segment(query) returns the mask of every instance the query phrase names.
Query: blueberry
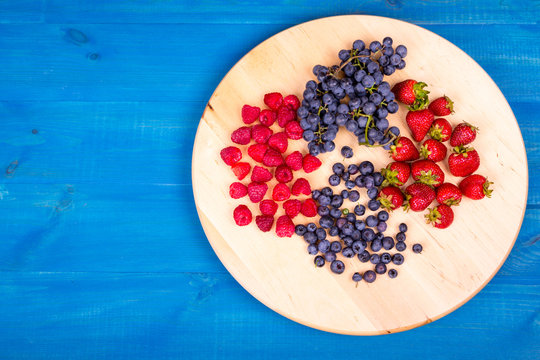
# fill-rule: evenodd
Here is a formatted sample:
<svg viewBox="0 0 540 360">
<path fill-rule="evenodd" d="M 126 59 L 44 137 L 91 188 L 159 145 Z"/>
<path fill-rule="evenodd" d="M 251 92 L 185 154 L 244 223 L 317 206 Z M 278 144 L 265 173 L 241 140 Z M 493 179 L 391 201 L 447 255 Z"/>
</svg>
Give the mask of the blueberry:
<svg viewBox="0 0 540 360">
<path fill-rule="evenodd" d="M 327 206 L 318 206 L 317 211 L 318 215 L 322 217 L 328 215 L 330 210 Z"/>
<path fill-rule="evenodd" d="M 346 237 L 342 237 L 344 238 L 342 239 L 345 246 L 346 247 L 351 247 L 354 241 L 351 237 L 347 236 L 344 236 Z"/>
<path fill-rule="evenodd" d="M 340 163 L 335 163 L 332 168 L 333 173 L 339 176 L 340 175 L 344 172 L 344 165 Z"/>
<path fill-rule="evenodd" d="M 361 241 L 355 241 L 354 243 L 353 241 L 352 247 L 353 251 L 357 254 L 358 254 L 364 251 L 365 249 L 365 247 Z"/>
<path fill-rule="evenodd" d="M 354 226 L 350 223 L 347 222 L 347 223 L 343 225 L 342 230 L 342 231 L 345 235 L 350 236 L 354 230 Z"/>
<path fill-rule="evenodd" d="M 355 253 L 351 247 L 345 247 L 342 251 L 343 256 L 349 258 L 353 257 Z"/>
<path fill-rule="evenodd" d="M 330 246 L 330 250 L 333 252 L 339 253 L 342 249 L 342 246 L 340 242 L 338 241 L 333 241 Z"/>
<path fill-rule="evenodd" d="M 375 272 L 378 274 L 382 274 L 386 273 L 387 268 L 385 264 L 381 262 L 375 266 Z"/>
<path fill-rule="evenodd" d="M 361 240 L 361 231 L 359 230 L 354 230 L 351 236 L 353 240 L 358 241 L 356 240 Z"/>
<path fill-rule="evenodd" d="M 365 177 L 363 175 L 359 175 L 361 176 L 356 177 L 355 182 L 356 186 L 361 187 L 359 188 L 365 187 Z"/>
<path fill-rule="evenodd" d="M 345 266 L 343 262 L 339 260 L 335 260 L 331 262 L 331 266 L 330 267 L 332 272 L 339 274 L 343 273 L 345 269 Z"/>
<path fill-rule="evenodd" d="M 370 257 L 370 262 L 373 264 L 378 264 L 380 261 L 380 256 L 377 254 L 372 254 Z"/>
<path fill-rule="evenodd" d="M 312 198 L 315 200 L 317 200 L 321 194 L 321 191 L 319 190 L 313 190 L 312 193 Z"/>
<path fill-rule="evenodd" d="M 361 220 L 356 220 L 354 224 L 355 228 L 360 231 L 364 230 L 366 227 L 365 222 Z"/>
<path fill-rule="evenodd" d="M 394 241 L 392 237 L 387 237 L 389 236 L 382 238 L 382 247 L 386 250 L 391 250 L 394 246 Z"/>
<path fill-rule="evenodd" d="M 377 252 L 381 250 L 382 248 L 382 241 L 379 239 L 374 239 L 371 243 L 371 249 L 373 252 Z"/>
<path fill-rule="evenodd" d="M 366 219 L 366 223 L 368 225 L 366 226 L 373 227 L 377 226 L 378 222 L 377 218 L 373 215 L 369 215 Z"/>
<path fill-rule="evenodd" d="M 322 228 L 318 228 L 315 232 L 316 235 L 318 240 L 325 240 L 326 238 L 326 231 Z"/>
<path fill-rule="evenodd" d="M 332 174 L 329 178 L 328 183 L 333 186 L 338 186 L 341 180 L 339 176 L 335 174 Z"/>
<path fill-rule="evenodd" d="M 407 225 L 405 223 L 401 223 L 399 226 L 399 231 L 405 233 L 408 229 Z"/>
<path fill-rule="evenodd" d="M 355 202 L 359 200 L 360 199 L 360 195 L 358 191 L 356 190 L 351 190 L 349 194 L 349 199 L 351 202 Z"/>
<path fill-rule="evenodd" d="M 383 210 L 377 214 L 377 218 L 381 221 L 387 221 L 389 217 L 389 213 L 387 211 Z"/>
<path fill-rule="evenodd" d="M 356 205 L 354 209 L 354 213 L 359 216 L 361 216 L 365 214 L 365 206 L 363 205 Z"/>
<path fill-rule="evenodd" d="M 396 265 L 400 265 L 403 264 L 404 260 L 404 259 L 403 255 L 398 253 L 399 254 L 394 254 L 392 258 L 392 262 Z"/>
<path fill-rule="evenodd" d="M 321 240 L 318 245 L 318 248 L 319 252 L 323 253 L 323 254 L 329 251 L 330 247 L 330 241 L 326 240 Z"/>
<path fill-rule="evenodd" d="M 344 218 L 341 217 L 336 220 L 336 226 L 340 229 L 342 229 L 343 228 L 346 223 L 347 225 L 347 220 Z"/>
<path fill-rule="evenodd" d="M 352 148 L 351 148 L 348 146 L 343 146 L 341 149 L 341 153 L 343 157 L 347 158 L 351 158 L 353 155 L 353 153 Z"/>
<path fill-rule="evenodd" d="M 336 226 L 332 226 L 329 231 L 328 234 L 331 236 L 337 236 L 339 232 L 339 228 Z"/>
<path fill-rule="evenodd" d="M 350 179 L 350 175 L 349 173 L 345 171 L 341 176 L 343 181 L 348 181 Z"/>
<path fill-rule="evenodd" d="M 330 196 L 324 195 L 320 195 L 317 200 L 321 206 L 326 206 L 330 205 L 331 200 Z"/>
<path fill-rule="evenodd" d="M 345 183 L 346 188 L 349 189 L 349 190 L 354 188 L 355 186 L 355 182 L 351 180 L 347 180 Z"/>
<path fill-rule="evenodd" d="M 340 193 L 343 199 L 347 199 L 349 196 L 349 191 L 345 190 L 342 190 L 341 193 Z"/>
<path fill-rule="evenodd" d="M 383 221 L 379 221 L 379 223 L 377 225 L 377 230 L 382 233 L 385 231 L 386 231 L 387 227 L 387 223 Z"/>
<path fill-rule="evenodd" d="M 316 224 L 314 223 L 309 223 L 306 227 L 308 232 L 315 232 L 317 228 Z"/>
<path fill-rule="evenodd" d="M 423 249 L 422 245 L 417 243 L 412 246 L 412 249 L 414 253 L 421 253 Z"/>
<path fill-rule="evenodd" d="M 359 170 L 362 175 L 369 175 L 373 173 L 374 169 L 374 168 L 373 164 L 369 161 L 363 161 L 359 166 Z"/>
<path fill-rule="evenodd" d="M 339 195 L 334 195 L 332 198 L 331 203 L 329 204 L 335 208 L 340 208 L 343 203 L 343 198 Z"/>
<path fill-rule="evenodd" d="M 318 252 L 317 246 L 313 244 L 309 244 L 311 245 L 308 245 L 307 250 L 310 255 L 316 255 Z"/>
<path fill-rule="evenodd" d="M 337 218 L 341 217 L 342 213 L 340 209 L 338 208 L 332 208 L 330 211 L 330 216 L 337 219 Z"/>
<path fill-rule="evenodd" d="M 370 175 L 366 175 L 368 176 L 364 176 L 364 186 L 369 190 L 374 188 L 374 178 Z"/>
<path fill-rule="evenodd" d="M 347 221 L 351 223 L 354 223 L 356 220 L 356 215 L 353 213 L 348 213 L 346 216 Z"/>
<path fill-rule="evenodd" d="M 369 270 L 365 272 L 363 276 L 364 280 L 369 283 L 373 283 L 376 279 L 376 273 L 373 271 Z"/>
<path fill-rule="evenodd" d="M 335 260 L 336 260 L 336 255 L 334 252 L 330 251 L 329 251 L 324 254 L 325 259 L 327 262 L 331 262 Z"/>
<path fill-rule="evenodd" d="M 348 171 L 350 175 L 356 175 L 354 174 L 358 173 L 359 169 L 357 165 L 353 164 L 351 164 L 350 166 L 349 164 L 347 171 Z"/>
<path fill-rule="evenodd" d="M 368 201 L 368 207 L 371 211 L 375 211 L 379 209 L 381 204 L 380 203 L 379 201 L 375 199 L 372 199 Z"/>
<path fill-rule="evenodd" d="M 312 244 L 316 243 L 318 239 L 317 238 L 316 234 L 313 232 L 308 232 L 304 234 L 304 240 L 310 244 Z"/>
<path fill-rule="evenodd" d="M 352 279 L 353 281 L 358 282 L 362 280 L 362 275 L 359 273 L 357 272 L 353 274 Z"/>
<path fill-rule="evenodd" d="M 406 243 L 402 241 L 398 241 L 395 246 L 396 250 L 397 250 L 401 252 L 405 250 L 406 248 Z"/>
<path fill-rule="evenodd" d="M 324 266 L 325 262 L 324 258 L 321 256 L 319 255 L 314 258 L 314 262 L 317 267 L 321 267 Z"/>
<path fill-rule="evenodd" d="M 369 261 L 370 257 L 370 253 L 367 251 L 365 250 L 359 254 L 358 255 L 358 259 L 363 263 L 365 263 Z"/>
<path fill-rule="evenodd" d="M 296 225 L 295 229 L 295 233 L 300 236 L 304 235 L 307 231 L 307 229 L 304 225 L 298 224 L 300 225 Z"/>
<path fill-rule="evenodd" d="M 371 241 L 375 238 L 375 234 L 373 230 L 369 228 L 367 228 L 362 231 L 362 238 L 367 241 Z"/>
<path fill-rule="evenodd" d="M 325 187 L 321 189 L 322 196 L 323 195 L 331 197 L 333 194 L 333 190 L 329 187 Z"/>
<path fill-rule="evenodd" d="M 374 179 L 374 185 L 377 187 L 381 185 L 384 180 L 384 178 L 380 172 L 374 172 L 372 175 Z"/>
<path fill-rule="evenodd" d="M 396 278 L 398 274 L 397 270 L 393 269 L 389 269 L 391 270 L 388 270 L 388 276 L 393 279 L 394 278 Z"/>
<path fill-rule="evenodd" d="M 406 236 L 405 233 L 401 232 L 399 232 L 396 236 L 396 240 L 399 241 L 404 241 L 406 240 Z"/>
<path fill-rule="evenodd" d="M 380 259 L 383 264 L 387 264 L 391 262 L 392 258 L 392 256 L 388 253 L 383 253 L 380 257 Z"/>
<path fill-rule="evenodd" d="M 384 237 L 384 234 L 380 232 L 377 232 L 375 238 L 376 239 L 380 240 L 381 242 Z"/>
<path fill-rule="evenodd" d="M 367 191 L 368 198 L 369 197 L 371 199 L 376 199 L 376 198 L 378 194 L 378 190 L 376 188 L 372 188 Z"/>
</svg>

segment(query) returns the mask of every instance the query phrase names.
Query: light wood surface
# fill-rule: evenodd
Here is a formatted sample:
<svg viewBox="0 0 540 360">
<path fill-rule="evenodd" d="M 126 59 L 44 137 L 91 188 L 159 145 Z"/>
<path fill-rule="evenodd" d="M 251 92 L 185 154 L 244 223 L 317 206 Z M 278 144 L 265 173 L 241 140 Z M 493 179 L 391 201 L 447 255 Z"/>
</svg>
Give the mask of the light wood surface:
<svg viewBox="0 0 540 360">
<path fill-rule="evenodd" d="M 239 283 L 256 298 L 280 314 L 308 326 L 337 333 L 367 335 L 402 331 L 431 322 L 456 309 L 483 288 L 504 262 L 518 234 L 526 206 L 528 180 L 526 155 L 519 127 L 503 95 L 482 68 L 462 51 L 444 39 L 422 28 L 393 19 L 369 16 L 343 16 L 316 20 L 293 27 L 274 36 L 253 49 L 235 65 L 222 81 L 211 98 L 200 122 L 193 150 L 192 176 L 194 196 L 202 226 L 216 254 Z M 409 227 L 404 265 L 396 266 L 400 276 L 392 280 L 385 275 L 372 284 L 362 282 L 355 286 L 351 279 L 352 272 L 372 269 L 373 265 L 360 263 L 356 258 L 343 260 L 348 268 L 342 276 L 333 275 L 327 266 L 321 269 L 313 266 L 313 257 L 306 253 L 306 244 L 300 237 L 278 238 L 274 232 L 262 234 L 254 223 L 244 227 L 235 226 L 231 211 L 240 203 L 248 203 L 249 199 L 232 200 L 228 194 L 228 185 L 236 179 L 220 158 L 219 151 L 230 144 L 230 133 L 242 124 L 239 111 L 244 103 L 263 106 L 262 98 L 265 93 L 274 91 L 301 96 L 306 81 L 313 78 L 311 71 L 314 64 L 337 64 L 337 51 L 350 47 L 354 39 L 380 40 L 387 35 L 393 37 L 395 44 L 404 44 L 408 47 L 407 67 L 387 78 L 391 85 L 408 77 L 427 82 L 432 98 L 446 94 L 454 100 L 456 113 L 446 117 L 453 125 L 465 120 L 481 128 L 474 146 L 482 157 L 479 172 L 495 183 L 492 198 L 479 201 L 465 199 L 455 210 L 455 223 L 444 231 L 424 224 L 423 213 L 395 211 L 389 220 L 387 233 L 394 235 L 400 222 L 406 222 Z M 347 164 L 370 159 L 378 169 L 389 161 L 387 151 L 356 146 L 353 135 L 341 129 L 336 142 L 338 146 L 350 145 L 356 154 Z M 315 188 L 326 184 L 333 162 L 344 160 L 337 151 L 319 156 L 324 165 L 317 171 L 307 175 L 300 171 L 294 176 L 306 176 Z M 391 124 L 399 126 L 404 134 L 409 134 L 404 120 L 405 110 L 389 117 Z M 412 254 L 411 245 L 418 242 L 425 246 L 422 255 Z M 295 141 L 288 150 L 305 149 L 305 142 Z M 444 165 L 448 181 L 456 183 L 460 180 L 450 175 Z M 248 204 L 255 216 L 259 205 Z M 308 221 L 295 217 L 295 223 Z M 367 199 L 361 191 L 361 202 Z"/>
</svg>

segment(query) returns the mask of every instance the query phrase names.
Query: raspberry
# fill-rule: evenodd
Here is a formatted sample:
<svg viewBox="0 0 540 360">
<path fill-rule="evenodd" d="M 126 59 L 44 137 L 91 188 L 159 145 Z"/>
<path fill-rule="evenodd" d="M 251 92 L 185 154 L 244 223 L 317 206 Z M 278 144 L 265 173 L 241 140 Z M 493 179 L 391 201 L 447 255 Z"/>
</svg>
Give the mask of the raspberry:
<svg viewBox="0 0 540 360">
<path fill-rule="evenodd" d="M 279 126 L 283 128 L 284 127 L 285 127 L 288 122 L 295 120 L 296 116 L 296 112 L 293 110 L 287 107 L 282 107 L 278 110 L 277 115 L 277 121 Z"/>
<path fill-rule="evenodd" d="M 254 182 L 259 182 L 263 183 L 268 181 L 272 179 L 273 176 L 271 172 L 265 168 L 258 166 L 254 166 L 251 176 L 251 181 Z"/>
<path fill-rule="evenodd" d="M 223 160 L 227 165 L 232 166 L 242 159 L 242 155 L 241 150 L 236 147 L 232 146 L 230 146 L 221 150 L 220 155 Z"/>
<path fill-rule="evenodd" d="M 251 169 L 251 165 L 249 163 L 243 162 L 239 162 L 233 166 L 232 170 L 236 177 L 240 180 L 244 179 L 249 173 Z"/>
<path fill-rule="evenodd" d="M 264 109 L 266 110 L 262 110 L 259 116 L 259 120 L 261 124 L 266 126 L 269 127 L 275 122 L 277 116 L 275 112 L 271 111 L 272 110 Z"/>
<path fill-rule="evenodd" d="M 272 200 L 268 199 L 264 200 L 259 203 L 259 208 L 262 214 L 265 215 L 271 215 L 273 216 L 276 212 L 278 208 L 278 204 Z"/>
<path fill-rule="evenodd" d="M 243 197 L 247 195 L 248 191 L 247 187 L 243 184 L 239 182 L 235 182 L 230 185 L 229 190 L 230 197 L 234 199 L 238 199 Z"/>
<path fill-rule="evenodd" d="M 245 226 L 252 222 L 252 214 L 248 207 L 245 205 L 239 205 L 234 209 L 233 216 L 235 221 L 238 226 Z"/>
<path fill-rule="evenodd" d="M 255 219 L 257 225 L 260 230 L 264 232 L 269 232 L 272 228 L 274 220 L 273 216 L 267 215 L 257 215 Z"/>
<path fill-rule="evenodd" d="M 283 205 L 285 212 L 291 219 L 298 215 L 300 213 L 302 205 L 301 201 L 300 201 L 296 199 L 291 199 L 284 202 Z"/>
<path fill-rule="evenodd" d="M 242 108 L 241 117 L 242 115 L 242 121 L 246 124 L 251 124 L 256 121 L 259 117 L 260 112 L 260 108 L 258 107 L 251 106 L 246 104 Z"/>
<path fill-rule="evenodd" d="M 290 182 L 293 178 L 292 170 L 287 166 L 287 165 L 283 164 L 277 167 L 275 171 L 275 177 L 277 181 L 281 183 L 285 183 Z"/>
<path fill-rule="evenodd" d="M 282 183 L 278 183 L 274 188 L 272 194 L 272 198 L 276 201 L 283 201 L 289 199 L 291 194 L 289 189 L 287 185 Z"/>
<path fill-rule="evenodd" d="M 268 188 L 267 184 L 263 183 L 259 183 L 253 182 L 248 185 L 248 195 L 250 200 L 254 203 L 260 202 L 264 197 L 268 189 Z"/>
<path fill-rule="evenodd" d="M 306 199 L 302 205 L 301 210 L 301 212 L 304 216 L 309 217 L 313 217 L 317 215 L 317 206 L 316 202 L 312 199 Z"/>
<path fill-rule="evenodd" d="M 285 162 L 292 170 L 296 171 L 301 169 L 302 167 L 302 155 L 300 151 L 294 151 L 286 157 Z M 249 154 L 249 150 L 248 148 L 248 152 Z"/>
<path fill-rule="evenodd" d="M 280 237 L 291 237 L 294 233 L 295 228 L 294 224 L 288 216 L 284 215 L 278 218 L 276 224 L 276 234 Z"/>
<path fill-rule="evenodd" d="M 250 146 L 249 146 L 247 151 L 249 156 L 254 160 L 258 162 L 262 162 L 265 154 L 269 147 L 265 144 L 254 144 Z"/>
<path fill-rule="evenodd" d="M 287 95 L 283 100 L 283 105 L 284 105 L 288 107 L 295 111 L 299 108 L 301 103 L 300 102 L 297 96 L 293 95 Z"/>
<path fill-rule="evenodd" d="M 301 194 L 310 195 L 311 193 L 311 188 L 309 182 L 304 178 L 298 178 L 293 185 L 291 191 L 293 195 L 297 196 Z"/>
<path fill-rule="evenodd" d="M 269 128 L 263 125 L 258 124 L 254 126 L 253 125 L 251 134 L 253 139 L 256 143 L 263 144 L 265 144 L 273 133 L 273 131 Z"/>
<path fill-rule="evenodd" d="M 272 148 L 277 149 L 280 153 L 284 153 L 287 149 L 288 145 L 288 140 L 287 136 L 284 132 L 280 132 L 272 135 L 268 140 L 268 145 Z"/>
<path fill-rule="evenodd" d="M 280 153 L 273 149 L 268 149 L 264 156 L 263 161 L 262 161 L 265 166 L 271 167 L 275 167 L 280 165 L 284 163 L 284 161 Z"/>
<path fill-rule="evenodd" d="M 244 145 L 248 144 L 251 140 L 251 128 L 249 127 L 243 126 L 234 131 L 231 135 L 231 140 L 235 143 L 239 144 Z"/>
<path fill-rule="evenodd" d="M 295 121 L 291 121 L 286 124 L 285 128 L 285 132 L 288 138 L 293 140 L 297 140 L 301 139 L 303 134 L 303 130 L 300 125 L 299 122 Z"/>
<path fill-rule="evenodd" d="M 269 108 L 273 110 L 277 110 L 282 106 L 283 102 L 283 97 L 280 93 L 276 92 L 272 92 L 274 93 L 269 93 L 264 95 L 264 102 Z"/>
<path fill-rule="evenodd" d="M 310 173 L 318 169 L 321 165 L 321 161 L 317 158 L 316 157 L 311 155 L 312 154 L 306 154 L 303 159 L 303 166 L 304 170 L 306 173 Z"/>
</svg>

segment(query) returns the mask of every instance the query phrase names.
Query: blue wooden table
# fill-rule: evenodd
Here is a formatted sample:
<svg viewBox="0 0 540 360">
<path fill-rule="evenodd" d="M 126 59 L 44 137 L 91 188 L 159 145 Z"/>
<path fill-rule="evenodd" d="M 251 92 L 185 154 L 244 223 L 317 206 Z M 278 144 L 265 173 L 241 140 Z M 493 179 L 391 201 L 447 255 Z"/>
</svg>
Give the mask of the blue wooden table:
<svg viewBox="0 0 540 360">
<path fill-rule="evenodd" d="M 0 234 L 0 359 L 72 359 L 265 358 L 273 359 L 324 358 L 334 355 L 350 358 L 397 356 L 404 358 L 509 359 L 540 359 L 540 214 L 540 186 L 536 181 L 540 164 L 539 93 L 540 69 L 540 1 L 478 0 L 436 2 L 391 0 L 383 1 L 208 1 L 14 0 L 0 2 Z M 479 62 L 501 88 L 517 117 L 527 148 L 530 176 L 527 210 L 521 232 L 506 263 L 492 281 L 471 301 L 441 320 L 404 333 L 375 337 L 352 337 L 326 333 L 299 325 L 266 308 L 238 285 L 215 256 L 198 222 L 191 191 L 191 150 L 198 122 L 206 102 L 221 79 L 240 57 L 266 38 L 299 22 L 339 14 L 371 14 L 392 17 L 416 23 L 452 41 Z"/>
</svg>

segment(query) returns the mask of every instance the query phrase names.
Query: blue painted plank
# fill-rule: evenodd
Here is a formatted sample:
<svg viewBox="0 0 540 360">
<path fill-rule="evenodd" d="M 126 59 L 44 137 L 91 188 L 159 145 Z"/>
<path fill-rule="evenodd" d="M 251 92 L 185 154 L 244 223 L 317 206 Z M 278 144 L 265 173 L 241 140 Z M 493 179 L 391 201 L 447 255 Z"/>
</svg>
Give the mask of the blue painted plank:
<svg viewBox="0 0 540 360">
<path fill-rule="evenodd" d="M 0 2 L 0 23 L 4 24 L 9 23 L 39 23 L 43 22 L 44 14 L 43 15 L 44 5 L 44 0 L 4 0 Z"/>
</svg>

